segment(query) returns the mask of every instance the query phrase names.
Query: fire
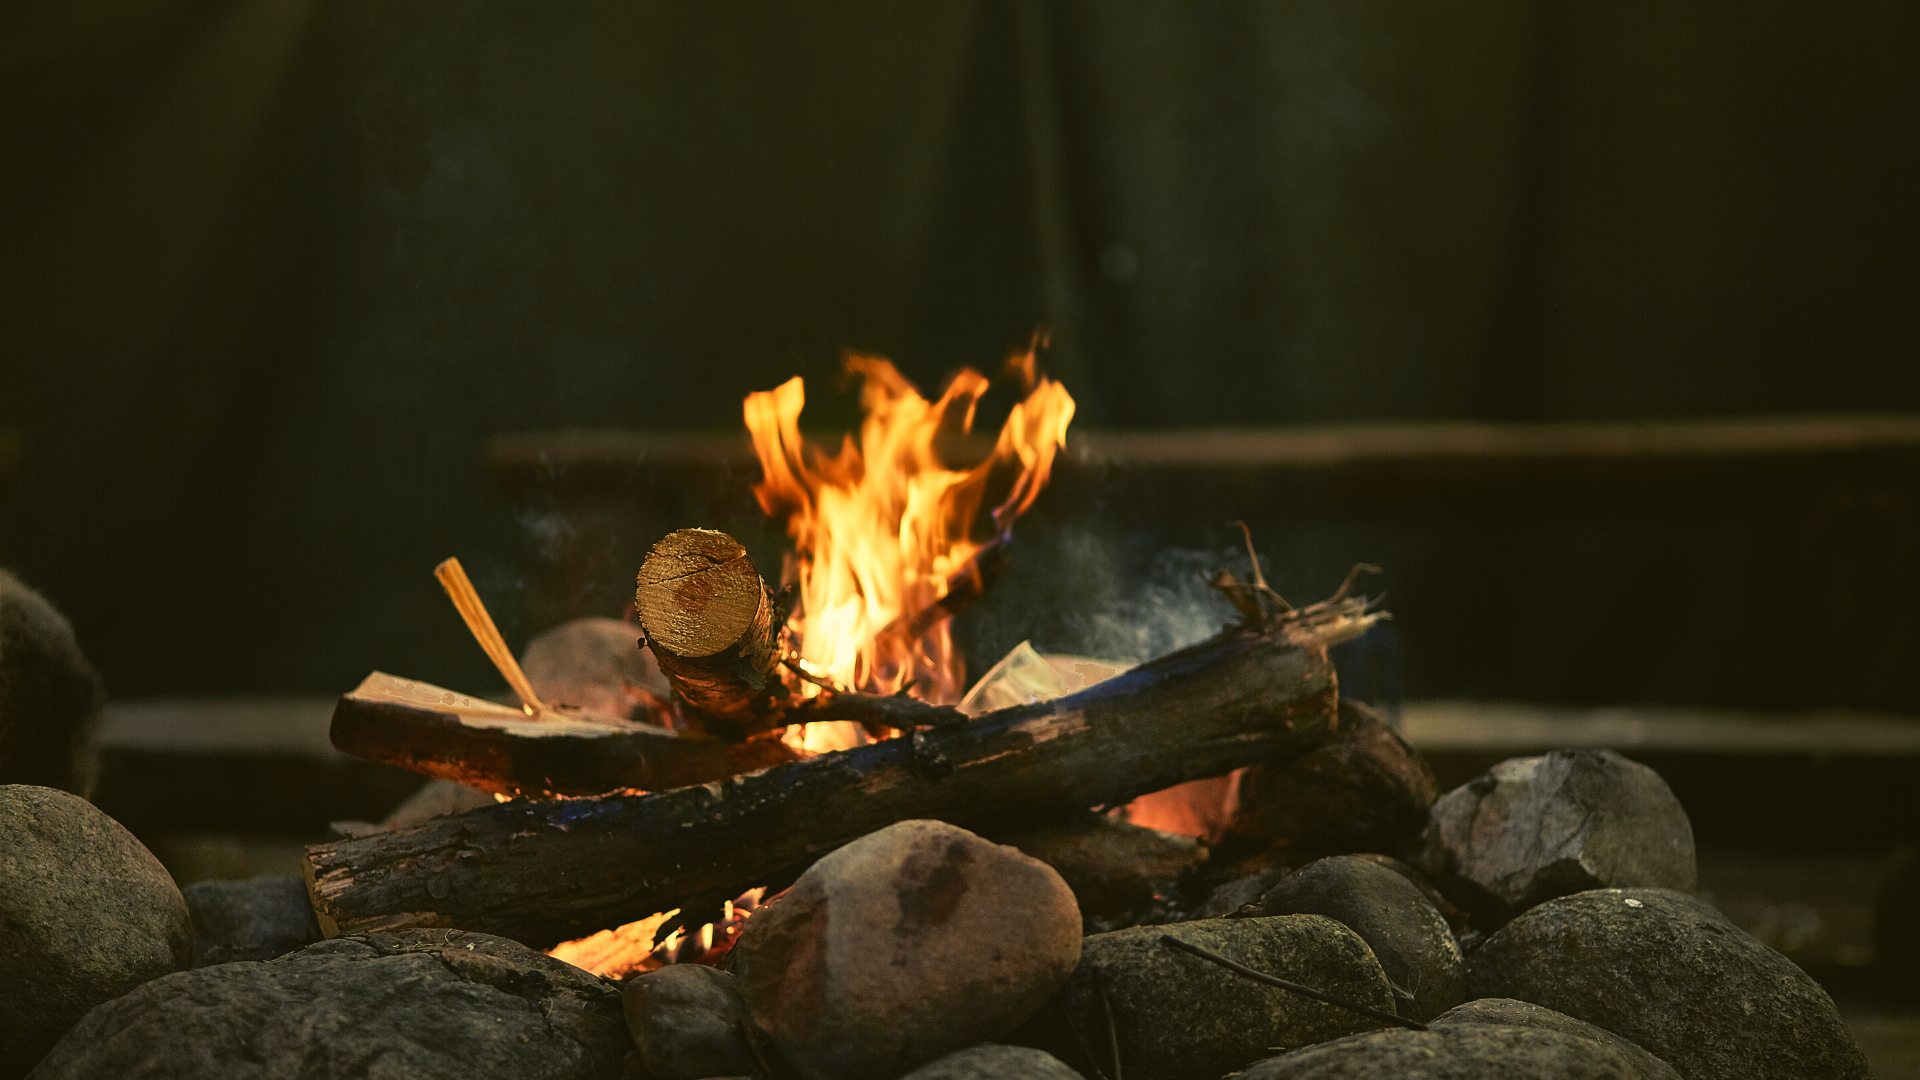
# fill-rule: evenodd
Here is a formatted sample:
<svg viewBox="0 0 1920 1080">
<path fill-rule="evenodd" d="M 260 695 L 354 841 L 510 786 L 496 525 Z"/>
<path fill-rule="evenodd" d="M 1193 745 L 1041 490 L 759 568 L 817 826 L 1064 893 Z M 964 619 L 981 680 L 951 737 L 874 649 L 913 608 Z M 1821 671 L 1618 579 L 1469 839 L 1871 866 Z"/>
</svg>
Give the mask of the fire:
<svg viewBox="0 0 1920 1080">
<path fill-rule="evenodd" d="M 899 630 L 946 595 L 951 581 L 974 570 L 970 561 L 1027 509 L 1046 482 L 1074 411 L 1074 402 L 1060 382 L 1035 377 L 1031 350 L 1008 363 L 1028 388 L 1025 398 L 1013 408 L 987 460 L 969 469 L 950 469 L 935 450 L 938 435 L 971 433 L 977 403 L 990 381 L 972 368 L 959 372 L 936 401 L 929 401 L 884 358 L 849 356 L 847 370 L 861 379 L 862 426 L 834 455 L 803 437 L 798 428 L 806 394 L 800 377 L 745 399 L 744 417 L 764 472 L 755 493 L 767 514 L 784 514 L 796 549 L 785 579 L 798 587 L 799 601 L 789 624 L 793 646 L 811 671 L 833 684 L 875 693 L 905 693 L 944 705 L 958 700 L 966 675 L 943 618 L 916 635 Z M 991 488 L 1011 477 L 1010 489 L 991 510 L 991 531 L 981 536 L 977 521 Z"/>
</svg>

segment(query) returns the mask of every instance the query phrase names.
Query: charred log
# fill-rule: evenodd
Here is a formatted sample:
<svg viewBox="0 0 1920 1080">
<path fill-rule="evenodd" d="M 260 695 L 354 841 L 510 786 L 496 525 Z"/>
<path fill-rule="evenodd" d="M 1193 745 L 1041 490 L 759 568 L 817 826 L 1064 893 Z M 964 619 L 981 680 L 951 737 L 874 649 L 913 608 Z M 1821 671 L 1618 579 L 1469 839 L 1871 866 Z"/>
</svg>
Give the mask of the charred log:
<svg viewBox="0 0 1920 1080">
<path fill-rule="evenodd" d="M 501 804 L 402 831 L 309 847 L 305 871 L 315 908 L 328 935 L 410 926 L 455 927 L 498 934 L 541 947 L 663 911 L 727 897 L 801 868 L 825 852 L 902 818 L 934 818 L 979 829 L 1033 824 L 1250 764 L 1288 761 L 1324 743 L 1338 728 L 1335 677 L 1320 638 L 1302 626 L 1278 625 L 1261 632 L 1233 630 L 1072 695 L 732 778 L 650 795 Z"/>
</svg>

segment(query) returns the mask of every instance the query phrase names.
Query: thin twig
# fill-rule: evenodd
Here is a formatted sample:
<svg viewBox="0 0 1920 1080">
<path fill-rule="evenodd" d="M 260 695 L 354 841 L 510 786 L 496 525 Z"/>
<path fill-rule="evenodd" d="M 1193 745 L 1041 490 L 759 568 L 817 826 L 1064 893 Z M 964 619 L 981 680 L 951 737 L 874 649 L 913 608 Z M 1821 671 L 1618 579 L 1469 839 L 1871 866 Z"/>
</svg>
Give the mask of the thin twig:
<svg viewBox="0 0 1920 1080">
<path fill-rule="evenodd" d="M 1054 1000 L 1055 1007 L 1059 1008 L 1068 1028 L 1084 1057 L 1093 1070 L 1097 1080 L 1108 1080 L 1075 1022 L 1071 1011 L 1057 996 Z"/>
<path fill-rule="evenodd" d="M 1363 1004 L 1346 1000 L 1310 987 L 1261 972 L 1213 952 L 1181 940 L 1169 934 L 1162 934 L 1159 939 L 1161 944 L 1186 952 L 1226 968 L 1242 976 L 1268 985 L 1298 993 L 1331 1005 L 1416 1031 L 1427 1031 L 1427 1026 L 1419 1022 Z"/>
<path fill-rule="evenodd" d="M 837 694 L 852 694 L 852 690 L 810 670 L 811 664 L 796 655 L 788 655 L 781 658 L 781 663 L 800 678 Z"/>
<path fill-rule="evenodd" d="M 1260 566 L 1260 561 L 1251 538 L 1250 528 L 1241 520 L 1233 523 L 1242 531 L 1252 566 L 1252 577 L 1251 586 L 1258 593 L 1274 600 L 1282 613 L 1294 611 L 1293 606 L 1267 584 Z"/>
<path fill-rule="evenodd" d="M 442 584 L 473 636 L 520 699 L 523 712 L 538 719 L 547 709 L 535 692 L 529 680 L 508 648 L 485 606 L 457 558 L 449 558 L 435 568 L 435 577 Z"/>
<path fill-rule="evenodd" d="M 1381 567 L 1366 563 L 1357 563 L 1350 570 L 1339 589 L 1330 597 L 1300 610 L 1295 617 L 1309 618 L 1345 604 L 1352 587 L 1361 573 L 1383 574 Z"/>
<path fill-rule="evenodd" d="M 1110 1061 L 1112 1068 L 1112 1080 L 1122 1080 L 1122 1070 L 1116 1026 L 1104 978 L 1096 978 L 1096 985 L 1104 1014 L 1109 1041 Z"/>
</svg>

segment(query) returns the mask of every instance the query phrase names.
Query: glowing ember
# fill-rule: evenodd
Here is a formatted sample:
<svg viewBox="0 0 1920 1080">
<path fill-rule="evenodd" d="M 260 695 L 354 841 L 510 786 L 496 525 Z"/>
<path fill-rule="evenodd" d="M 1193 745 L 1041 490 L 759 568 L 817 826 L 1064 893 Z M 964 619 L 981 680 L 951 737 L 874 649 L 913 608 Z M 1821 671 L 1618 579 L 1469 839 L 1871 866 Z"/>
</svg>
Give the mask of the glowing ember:
<svg viewBox="0 0 1920 1080">
<path fill-rule="evenodd" d="M 835 455 L 801 437 L 798 420 L 806 399 L 801 378 L 746 398 L 743 412 L 765 475 L 755 493 L 767 514 L 784 514 L 797 551 L 786 578 L 798 586 L 799 603 L 789 623 L 794 646 L 811 673 L 840 686 L 877 693 L 906 693 L 943 705 L 958 700 L 966 675 L 944 619 L 915 634 L 881 630 L 929 609 L 947 593 L 950 578 L 970 572 L 970 560 L 1029 507 L 1046 481 L 1074 411 L 1074 401 L 1059 382 L 1035 378 L 1032 351 L 1009 362 L 1028 388 L 1025 399 L 1013 408 L 988 459 L 969 469 L 950 469 L 935 450 L 936 436 L 970 433 L 978 400 L 990 382 L 971 368 L 957 374 L 937 401 L 929 402 L 883 358 L 849 356 L 848 370 L 862 379 L 863 424 Z M 864 741 L 857 727 L 845 724 L 806 733 L 807 750 L 833 749 Z M 1011 484 L 991 513 L 991 531 L 982 532 L 978 519 L 991 485 Z"/>
</svg>

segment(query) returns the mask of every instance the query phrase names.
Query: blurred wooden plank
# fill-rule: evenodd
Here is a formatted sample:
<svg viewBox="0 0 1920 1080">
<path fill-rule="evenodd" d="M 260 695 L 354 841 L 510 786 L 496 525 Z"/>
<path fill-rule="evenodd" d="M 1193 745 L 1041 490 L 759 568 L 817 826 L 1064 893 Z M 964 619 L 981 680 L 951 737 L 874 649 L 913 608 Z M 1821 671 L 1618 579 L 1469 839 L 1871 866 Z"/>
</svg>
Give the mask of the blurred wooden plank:
<svg viewBox="0 0 1920 1080">
<path fill-rule="evenodd" d="M 178 698 L 110 701 L 101 728 L 101 776 L 92 801 L 143 839 L 176 832 L 297 835 L 320 838 L 333 819 L 380 820 L 423 783 L 418 774 L 349 756 L 332 747 L 329 732 L 335 697 L 256 696 L 225 698 Z"/>
<path fill-rule="evenodd" d="M 1920 757 L 1920 718 L 1831 711 L 1791 714 L 1772 714 L 1653 706 L 1581 709 L 1512 703 L 1428 701 L 1407 703 L 1401 711 L 1405 738 L 1424 752 L 1487 752 L 1513 756 L 1563 748 L 1611 748 L 1622 751 L 1735 755 L 1777 755 L 1875 757 Z"/>
<path fill-rule="evenodd" d="M 1069 453 L 1081 463 L 1137 465 L 1324 467 L 1355 463 L 1444 459 L 1615 459 L 1852 453 L 1873 450 L 1920 450 L 1920 417 L 1887 415 L 1708 420 L 1649 423 L 1503 424 L 1448 422 L 1251 429 L 1202 429 L 1155 432 L 1086 432 L 1070 436 Z"/>
</svg>

